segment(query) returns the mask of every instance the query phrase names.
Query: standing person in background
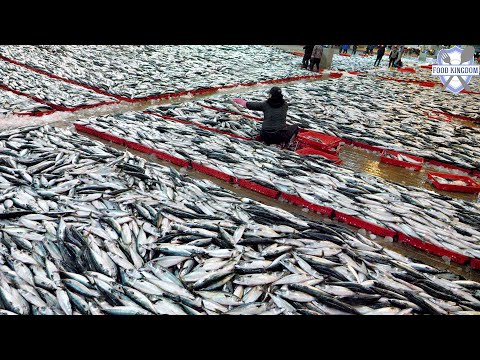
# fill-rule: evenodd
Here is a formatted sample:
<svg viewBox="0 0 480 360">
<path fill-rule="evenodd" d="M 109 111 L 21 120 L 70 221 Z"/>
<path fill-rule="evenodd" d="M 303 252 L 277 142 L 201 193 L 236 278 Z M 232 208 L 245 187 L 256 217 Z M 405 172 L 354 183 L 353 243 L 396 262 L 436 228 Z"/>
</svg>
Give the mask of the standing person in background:
<svg viewBox="0 0 480 360">
<path fill-rule="evenodd" d="M 274 144 L 282 144 L 286 147 L 291 145 L 299 130 L 298 125 L 286 125 L 286 119 L 288 106 L 279 87 L 273 87 L 268 91 L 269 97 L 266 101 L 260 102 L 248 102 L 244 99 L 238 98 L 233 99 L 234 102 L 251 110 L 263 111 L 264 117 L 260 134 L 261 140 L 265 142 L 267 145 Z"/>
<path fill-rule="evenodd" d="M 348 53 L 348 49 L 350 48 L 350 45 L 343 45 L 343 53 L 346 54 Z"/>
<path fill-rule="evenodd" d="M 403 45 L 401 45 L 398 50 L 398 53 L 396 61 L 394 62 L 394 66 L 399 67 L 401 62 L 401 59 L 405 50 L 405 46 Z"/>
<path fill-rule="evenodd" d="M 310 59 L 311 57 L 314 46 L 315 45 L 306 45 L 302 48 L 305 50 L 304 53 L 304 58 L 303 56 L 302 64 L 303 68 L 308 68 Z"/>
<path fill-rule="evenodd" d="M 396 45 L 394 45 L 391 50 L 389 57 L 389 63 L 388 67 L 391 69 L 393 69 L 393 65 L 396 61 L 399 53 L 399 51 Z"/>
<path fill-rule="evenodd" d="M 379 66 L 382 58 L 384 56 L 385 50 L 385 45 L 379 45 L 378 48 L 377 53 L 377 57 L 374 63 L 374 66 Z"/>
<path fill-rule="evenodd" d="M 352 48 L 352 53 L 353 55 L 356 54 L 357 46 L 358 45 L 353 45 Z"/>
<path fill-rule="evenodd" d="M 323 48 L 322 45 L 315 45 L 313 49 L 313 50 L 310 63 L 310 70 L 313 71 L 313 68 L 316 64 L 317 68 L 317 71 L 320 70 L 320 63 L 323 52 Z"/>
</svg>

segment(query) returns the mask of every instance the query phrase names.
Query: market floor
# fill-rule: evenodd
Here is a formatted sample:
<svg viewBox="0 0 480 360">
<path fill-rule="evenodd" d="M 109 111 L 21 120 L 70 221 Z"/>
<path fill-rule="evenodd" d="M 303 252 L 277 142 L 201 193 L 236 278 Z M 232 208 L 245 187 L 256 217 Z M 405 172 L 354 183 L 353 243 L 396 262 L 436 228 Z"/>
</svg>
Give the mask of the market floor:
<svg viewBox="0 0 480 360">
<path fill-rule="evenodd" d="M 340 151 L 339 156 L 343 161 L 342 165 L 359 173 L 361 172 L 366 173 L 407 186 L 413 186 L 436 192 L 440 194 L 467 201 L 474 201 L 478 198 L 478 194 L 442 191 L 437 189 L 427 181 L 429 171 L 452 172 L 451 170 L 443 168 L 440 171 L 439 168 L 435 168 L 428 164 L 424 165 L 420 171 L 415 171 L 400 167 L 384 163 L 380 161 L 380 154 L 365 150 L 364 149 L 346 145 Z"/>
</svg>

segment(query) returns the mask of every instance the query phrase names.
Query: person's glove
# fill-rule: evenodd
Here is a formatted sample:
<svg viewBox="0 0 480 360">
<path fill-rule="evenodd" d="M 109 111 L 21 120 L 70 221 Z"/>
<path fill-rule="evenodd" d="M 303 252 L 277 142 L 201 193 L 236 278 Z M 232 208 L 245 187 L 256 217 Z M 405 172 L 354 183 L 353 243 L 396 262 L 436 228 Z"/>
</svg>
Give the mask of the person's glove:
<svg viewBox="0 0 480 360">
<path fill-rule="evenodd" d="M 244 107 L 246 107 L 246 105 L 247 101 L 243 99 L 239 98 L 235 98 L 233 99 L 232 100 L 232 101 Z"/>
</svg>

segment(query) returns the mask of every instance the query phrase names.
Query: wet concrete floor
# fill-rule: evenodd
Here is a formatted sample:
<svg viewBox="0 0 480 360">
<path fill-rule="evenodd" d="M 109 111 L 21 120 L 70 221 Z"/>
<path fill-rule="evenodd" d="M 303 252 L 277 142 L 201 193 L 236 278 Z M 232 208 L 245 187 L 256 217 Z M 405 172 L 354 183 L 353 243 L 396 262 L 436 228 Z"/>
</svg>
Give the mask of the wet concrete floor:
<svg viewBox="0 0 480 360">
<path fill-rule="evenodd" d="M 380 153 L 375 153 L 361 148 L 345 145 L 340 152 L 339 156 L 343 161 L 342 165 L 357 172 L 363 172 L 391 181 L 408 186 L 413 186 L 426 189 L 440 194 L 467 201 L 474 201 L 478 199 L 478 194 L 442 191 L 437 189 L 427 181 L 429 171 L 437 171 L 447 173 L 452 173 L 449 169 L 433 167 L 429 164 L 424 165 L 420 171 L 415 171 L 400 167 L 380 162 Z"/>
</svg>

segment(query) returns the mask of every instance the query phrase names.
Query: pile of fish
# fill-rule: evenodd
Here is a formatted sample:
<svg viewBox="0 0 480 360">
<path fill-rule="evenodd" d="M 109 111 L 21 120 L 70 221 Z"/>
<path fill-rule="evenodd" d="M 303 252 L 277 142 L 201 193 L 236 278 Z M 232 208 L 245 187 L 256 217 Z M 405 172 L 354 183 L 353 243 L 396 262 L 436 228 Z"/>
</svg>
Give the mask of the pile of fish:
<svg viewBox="0 0 480 360">
<path fill-rule="evenodd" d="M 284 78 L 312 74 L 299 66 L 298 58 L 277 48 L 264 46 L 240 45 L 207 46 L 203 45 L 159 46 L 102 46 L 19 46 L 0 46 L 0 54 L 39 69 L 104 90 L 110 93 L 130 98 L 142 98 L 148 96 L 234 84 L 253 83 L 260 81 Z"/>
<path fill-rule="evenodd" d="M 419 60 L 418 56 L 413 56 L 407 55 L 408 56 L 403 55 L 402 60 L 405 66 L 412 66 L 418 67 L 424 65 L 436 64 L 437 63 L 437 59 L 433 57 L 428 57 L 427 56 L 425 60 L 419 61 Z"/>
<path fill-rule="evenodd" d="M 186 102 L 179 104 L 164 104 L 146 110 L 152 113 L 168 117 L 172 117 L 178 120 L 185 121 L 194 124 L 208 126 L 218 130 L 225 131 L 240 136 L 253 139 L 259 135 L 261 127 L 261 122 L 249 118 L 244 116 L 241 108 L 235 107 L 236 104 L 229 101 L 225 102 L 219 102 L 216 97 L 212 99 L 208 98 L 201 101 Z M 207 108 L 204 106 L 218 106 L 222 109 L 235 113 L 235 114 L 220 112 L 216 110 Z"/>
<path fill-rule="evenodd" d="M 6 90 L 0 89 L 0 115 L 5 116 L 9 115 L 13 113 L 36 112 L 40 112 L 52 109 L 49 106 L 41 103 L 36 102 L 33 100 Z"/>
<path fill-rule="evenodd" d="M 421 165 L 423 163 L 408 156 L 401 154 L 397 154 L 385 153 L 382 155 L 386 157 L 392 159 L 401 161 L 406 162 L 417 165 Z"/>
<path fill-rule="evenodd" d="M 367 57 L 359 56 L 360 53 L 357 50 L 357 54 L 349 57 L 343 56 L 336 54 L 333 55 L 332 63 L 330 69 L 338 71 L 358 71 L 365 72 L 370 70 L 374 68 L 374 63 L 377 56 L 369 56 Z"/>
<path fill-rule="evenodd" d="M 430 69 L 423 69 L 418 66 L 426 63 L 419 63 L 417 58 L 406 57 L 402 59 L 405 67 L 414 67 L 416 71 L 415 73 L 388 70 L 388 55 L 384 55 L 380 67 L 374 67 L 373 65 L 376 59 L 376 56 L 366 57 L 358 56 L 358 52 L 357 55 L 353 55 L 349 57 L 341 56 L 337 54 L 333 54 L 331 69 L 339 71 L 359 71 L 364 72 L 373 77 L 382 77 L 399 79 L 404 80 L 411 80 L 429 82 L 436 82 L 439 86 L 441 83 L 438 76 L 433 76 Z M 480 91 L 480 79 L 477 77 L 472 77 L 469 86 L 471 91 Z M 434 60 L 428 57 L 427 62 L 431 63 L 432 61 L 436 64 L 436 59 Z"/>
<path fill-rule="evenodd" d="M 399 70 L 391 70 L 387 67 L 380 67 L 368 73 L 370 75 L 388 78 L 393 78 L 401 80 L 411 80 L 427 82 L 434 82 L 440 85 L 440 81 L 438 76 L 433 76 L 430 69 L 420 70 L 415 67 L 416 73 L 397 71 Z"/>
<path fill-rule="evenodd" d="M 470 186 L 470 184 L 462 180 L 458 180 L 449 179 L 438 176 L 433 175 L 432 177 L 441 184 L 453 185 L 464 186 Z"/>
<path fill-rule="evenodd" d="M 427 190 L 404 186 L 329 164 L 319 159 L 302 157 L 292 152 L 266 146 L 258 142 L 239 139 L 199 128 L 191 125 L 165 120 L 153 115 L 140 112 L 130 112 L 122 114 L 78 120 L 78 124 L 156 149 L 185 160 L 199 163 L 237 178 L 250 180 L 262 185 L 288 194 L 297 195 L 312 203 L 333 208 L 334 210 L 354 216 L 366 221 L 434 244 L 468 256 L 480 258 L 480 204 L 469 203 L 443 196 Z"/>
<path fill-rule="evenodd" d="M 414 261 L 386 249 L 364 237 L 339 226 L 319 224 L 245 198 L 240 198 L 208 181 L 192 179 L 173 170 L 118 151 L 67 131 L 46 126 L 2 133 L 2 165 L 0 237 L 0 314 L 69 315 L 154 315 L 217 314 L 240 315 L 254 314 L 271 315 L 364 314 L 368 315 L 445 314 L 478 314 L 480 310 L 480 284 Z"/>
<path fill-rule="evenodd" d="M 88 89 L 59 80 L 53 79 L 47 76 L 32 71 L 20 66 L 1 60 L 0 61 L 0 74 L 3 84 L 13 89 L 36 97 L 55 105 L 66 107 L 74 107 L 95 104 L 101 102 L 114 101 L 117 99 L 100 94 Z"/>
<path fill-rule="evenodd" d="M 455 103 L 448 99 L 448 108 L 437 107 L 436 92 L 414 85 L 401 84 L 391 81 L 381 81 L 365 78 L 351 77 L 347 79 L 339 79 L 289 85 L 281 88 L 289 105 L 286 121 L 290 124 L 295 123 L 301 127 L 330 135 L 365 143 L 387 149 L 436 160 L 470 169 L 480 170 L 480 129 L 465 125 L 463 121 L 447 122 L 427 117 L 426 114 L 436 115 L 430 111 L 436 109 L 453 113 L 452 107 Z M 161 107 L 157 110 L 162 114 L 177 117 L 180 110 L 181 118 L 201 121 L 214 127 L 216 122 L 221 123 L 223 129 L 230 128 L 238 135 L 250 137 L 260 125 L 254 120 L 220 112 L 216 114 L 202 110 L 201 104 L 261 118 L 264 114 L 243 108 L 236 108 L 231 101 L 232 95 L 209 97 L 199 102 L 188 103 L 174 107 Z M 456 97 L 456 106 L 469 116 L 478 116 L 474 95 L 462 96 Z M 266 101 L 265 90 L 242 94 L 247 101 Z M 455 95 L 441 92 L 437 95 L 445 94 L 445 99 Z"/>
<path fill-rule="evenodd" d="M 352 77 L 336 79 L 331 81 L 338 81 L 338 91 L 341 93 L 336 96 L 342 96 L 345 91 L 349 95 L 358 95 L 371 98 L 370 102 L 380 101 L 379 107 L 386 100 L 390 100 L 393 105 L 396 101 L 405 106 L 405 110 L 410 110 L 414 114 L 423 114 L 424 111 L 436 110 L 456 115 L 466 116 L 472 119 L 480 119 L 477 104 L 480 98 L 480 96 L 473 94 L 462 94 L 458 95 L 454 94 L 449 91 L 443 91 L 440 87 L 430 88 L 407 83 L 399 83 L 392 81 L 379 81 L 375 79 L 367 79 L 364 77 Z M 333 91 L 333 87 L 327 85 L 320 81 L 319 86 L 327 86 Z M 310 87 L 316 87 L 317 82 L 310 84 Z M 409 101 L 409 108 L 405 105 Z M 389 108 L 381 110 L 385 111 Z"/>
</svg>

